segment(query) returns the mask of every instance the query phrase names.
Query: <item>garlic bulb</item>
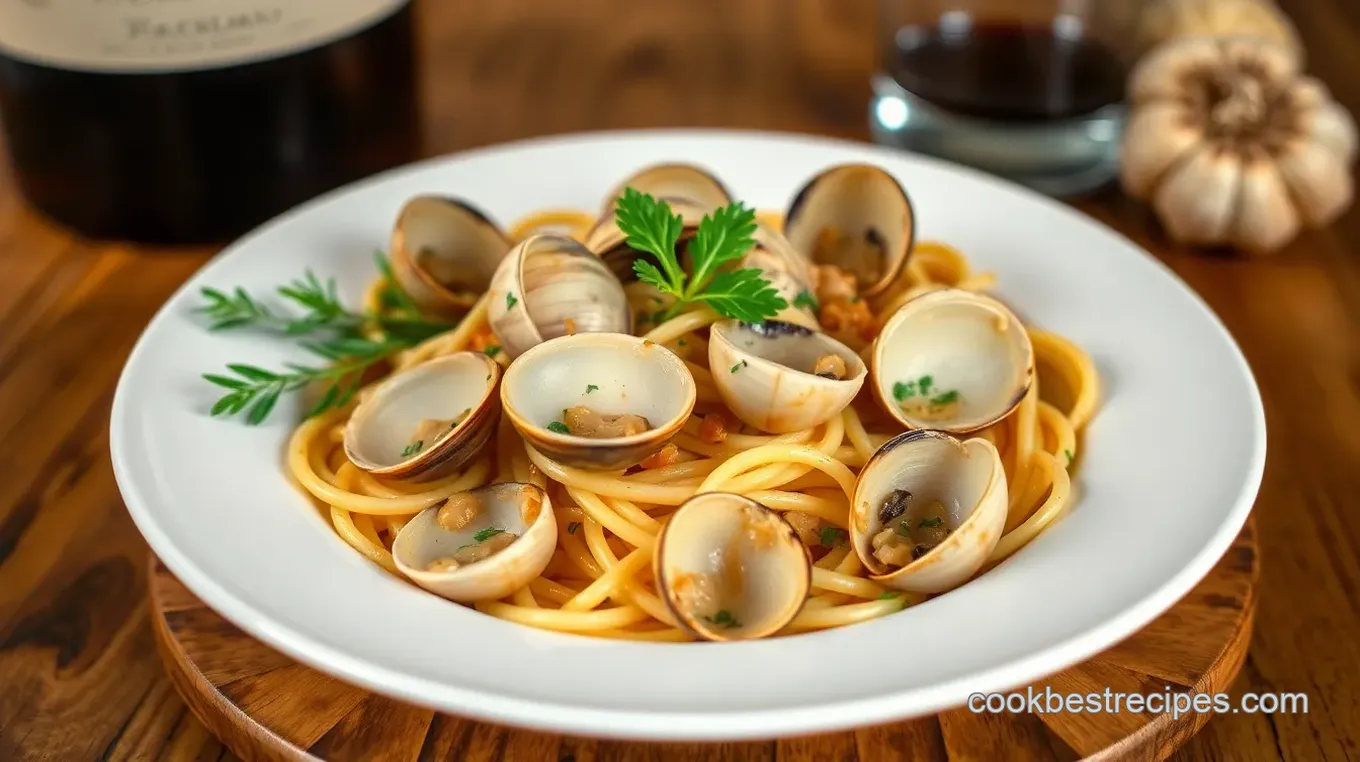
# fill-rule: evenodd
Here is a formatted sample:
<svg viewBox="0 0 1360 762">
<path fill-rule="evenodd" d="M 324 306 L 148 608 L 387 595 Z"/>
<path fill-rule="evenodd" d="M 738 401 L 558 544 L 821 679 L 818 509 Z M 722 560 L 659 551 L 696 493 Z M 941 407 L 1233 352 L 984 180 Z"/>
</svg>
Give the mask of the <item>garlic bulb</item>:
<svg viewBox="0 0 1360 762">
<path fill-rule="evenodd" d="M 1127 194 L 1150 201 L 1172 238 L 1199 245 L 1232 245 L 1251 252 L 1269 252 L 1289 242 L 1302 226 L 1324 227 L 1349 206 L 1353 191 L 1350 167 L 1356 153 L 1356 126 L 1349 113 L 1332 100 L 1323 83 L 1299 73 L 1296 58 L 1283 47 L 1258 40 L 1196 38 L 1167 42 L 1145 57 L 1132 74 L 1129 88 L 1130 114 L 1122 148 L 1121 179 Z"/>
<path fill-rule="evenodd" d="M 1147 50 L 1167 40 L 1190 37 L 1257 37 L 1284 46 L 1293 54 L 1301 57 L 1302 50 L 1296 31 L 1286 15 L 1270 0 L 1153 0 L 1143 12 L 1139 22 L 1138 31 L 1141 49 Z"/>
</svg>

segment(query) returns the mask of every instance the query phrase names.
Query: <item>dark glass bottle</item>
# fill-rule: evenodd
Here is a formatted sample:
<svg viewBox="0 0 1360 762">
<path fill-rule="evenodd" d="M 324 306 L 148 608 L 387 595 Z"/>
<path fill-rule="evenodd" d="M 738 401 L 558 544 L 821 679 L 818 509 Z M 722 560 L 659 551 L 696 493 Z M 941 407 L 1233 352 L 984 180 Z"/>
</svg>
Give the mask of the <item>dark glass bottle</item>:
<svg viewBox="0 0 1360 762">
<path fill-rule="evenodd" d="M 0 112 L 20 190 L 38 210 L 88 236 L 160 243 L 206 242 L 228 240 L 293 205 L 338 185 L 415 158 L 419 146 L 412 8 L 407 0 L 274 0 L 257 5 L 235 0 L 108 0 L 88 17 L 89 1 L 45 0 L 0 9 Z"/>
</svg>

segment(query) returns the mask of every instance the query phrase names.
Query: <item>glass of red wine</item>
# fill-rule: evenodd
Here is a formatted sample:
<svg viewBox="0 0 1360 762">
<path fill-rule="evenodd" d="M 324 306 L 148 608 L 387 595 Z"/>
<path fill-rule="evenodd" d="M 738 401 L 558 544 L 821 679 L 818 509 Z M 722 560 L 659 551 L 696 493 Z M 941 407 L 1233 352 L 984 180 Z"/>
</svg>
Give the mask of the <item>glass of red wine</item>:
<svg viewBox="0 0 1360 762">
<path fill-rule="evenodd" d="M 874 79 L 869 123 L 879 143 L 936 155 L 998 174 L 1052 195 L 1074 195 L 1098 188 L 1115 176 L 1125 113 L 1124 100 L 1132 22 L 1139 0 L 878 0 L 881 47 L 880 70 Z"/>
</svg>

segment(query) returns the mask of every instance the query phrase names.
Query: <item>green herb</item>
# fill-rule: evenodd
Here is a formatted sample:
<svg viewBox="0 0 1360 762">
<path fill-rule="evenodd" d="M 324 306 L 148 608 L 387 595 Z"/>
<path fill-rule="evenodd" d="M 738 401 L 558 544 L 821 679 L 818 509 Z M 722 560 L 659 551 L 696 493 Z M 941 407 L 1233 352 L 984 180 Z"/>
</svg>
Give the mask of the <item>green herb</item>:
<svg viewBox="0 0 1360 762">
<path fill-rule="evenodd" d="M 747 360 L 742 360 L 730 367 L 730 373 L 735 373 L 742 368 L 747 366 L 748 364 Z"/>
<path fill-rule="evenodd" d="M 687 346 L 687 342 L 686 339 L 682 338 L 678 340 L 677 345 L 681 347 Z"/>
<path fill-rule="evenodd" d="M 841 529 L 834 527 L 823 527 L 820 531 L 820 545 L 828 548 L 837 546 L 841 543 L 844 533 Z"/>
<path fill-rule="evenodd" d="M 482 350 L 485 355 L 492 358 L 496 357 L 503 349 L 498 345 L 492 345 L 486 347 Z"/>
<path fill-rule="evenodd" d="M 592 384 L 588 384 L 586 388 L 586 394 L 589 394 L 599 389 L 600 387 L 596 385 Z"/>
<path fill-rule="evenodd" d="M 1067 461 L 1067 465 L 1071 465 L 1074 459 L 1073 452 L 1069 449 L 1064 449 L 1063 453 L 1065 456 Z"/>
<path fill-rule="evenodd" d="M 420 452 L 423 448 L 423 440 L 417 440 L 406 447 L 402 452 L 402 457 L 408 457 Z"/>
<path fill-rule="evenodd" d="M 923 396 L 930 394 L 933 383 L 933 377 L 929 375 L 924 375 L 918 380 L 917 384 L 919 388 L 919 393 Z"/>
<path fill-rule="evenodd" d="M 507 310 L 511 309 L 518 303 L 518 299 L 510 292 L 506 292 L 506 308 Z"/>
<path fill-rule="evenodd" d="M 380 251 L 375 251 L 375 263 L 385 282 L 381 294 L 389 306 L 406 311 L 413 315 L 419 315 L 419 310 L 413 299 L 400 287 L 395 278 L 389 259 Z"/>
<path fill-rule="evenodd" d="M 473 547 L 497 535 L 506 533 L 505 529 L 497 527 L 489 527 L 479 531 L 474 534 L 473 538 L 475 542 L 459 546 L 457 550 Z"/>
<path fill-rule="evenodd" d="M 936 407 L 943 406 L 956 402 L 959 398 L 959 392 L 956 390 L 951 390 L 930 398 L 929 404 Z"/>
<path fill-rule="evenodd" d="M 474 536 L 474 540 L 478 543 L 484 542 L 494 536 L 507 532 L 503 528 L 495 527 L 489 527 L 479 531 Z"/>
<path fill-rule="evenodd" d="M 918 523 L 918 527 L 927 528 L 935 528 L 941 526 L 943 523 L 943 518 L 936 516 L 938 517 L 923 518 Z"/>
<path fill-rule="evenodd" d="M 563 423 L 559 421 L 552 421 L 547 426 L 548 430 L 561 434 L 570 434 L 569 428 Z"/>
<path fill-rule="evenodd" d="M 910 528 L 909 522 L 904 520 L 895 527 L 894 532 L 899 536 L 906 538 L 911 539 Z"/>
<path fill-rule="evenodd" d="M 616 204 L 616 221 L 631 248 L 654 255 L 655 263 L 640 258 L 632 264 L 639 279 L 674 297 L 676 301 L 665 313 L 666 317 L 675 315 L 689 305 L 704 303 L 723 316 L 749 322 L 758 322 L 772 317 L 788 306 L 758 269 L 749 268 L 719 272 L 720 266 L 739 259 L 754 247 L 753 233 L 756 229 L 754 211 L 737 202 L 715 210 L 701 219 L 694 239 L 687 245 L 693 271 L 687 274 L 679 263 L 675 250 L 683 230 L 682 217 L 674 214 L 668 204 L 628 187 Z"/>
<path fill-rule="evenodd" d="M 815 296 L 807 290 L 801 290 L 792 304 L 797 307 L 804 307 L 816 312 L 820 310 L 819 304 Z"/>
<path fill-rule="evenodd" d="M 330 409 L 345 406 L 357 390 L 363 371 L 397 351 L 411 345 L 405 341 L 373 341 L 361 338 L 341 338 L 323 342 L 306 342 L 302 347 L 334 363 L 322 368 L 290 364 L 286 373 L 278 373 L 247 364 L 230 364 L 226 366 L 236 377 L 204 373 L 204 379 L 229 391 L 210 408 L 213 416 L 233 416 L 246 411 L 246 424 L 257 425 L 266 419 L 283 393 L 296 391 L 315 383 L 326 383 L 325 390 L 308 415 L 313 416 Z"/>
<path fill-rule="evenodd" d="M 878 598 L 880 600 L 893 600 L 898 598 L 900 594 L 893 592 L 889 591 L 881 594 Z"/>
<path fill-rule="evenodd" d="M 916 395 L 915 382 L 899 382 L 893 384 L 893 396 L 896 401 L 900 402 Z"/>
<path fill-rule="evenodd" d="M 704 619 L 712 624 L 728 629 L 738 628 L 742 626 L 738 620 L 734 617 L 730 611 L 724 609 L 719 611 L 712 617 L 705 616 Z"/>
</svg>

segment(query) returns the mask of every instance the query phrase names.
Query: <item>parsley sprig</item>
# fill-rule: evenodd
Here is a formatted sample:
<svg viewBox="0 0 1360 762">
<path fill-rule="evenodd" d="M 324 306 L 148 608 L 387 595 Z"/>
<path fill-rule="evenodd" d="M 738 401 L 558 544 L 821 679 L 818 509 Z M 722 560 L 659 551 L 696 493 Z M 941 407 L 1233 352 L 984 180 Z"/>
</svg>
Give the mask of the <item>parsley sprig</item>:
<svg viewBox="0 0 1360 762">
<path fill-rule="evenodd" d="M 676 247 L 684 229 L 683 221 L 666 202 L 628 187 L 616 204 L 616 221 L 633 249 L 653 255 L 655 262 L 639 258 L 632 265 L 640 280 L 673 297 L 676 301 L 665 313 L 661 322 L 696 304 L 706 304 L 722 316 L 748 322 L 759 322 L 773 317 L 788 305 L 757 268 L 721 270 L 722 266 L 739 259 L 755 246 L 753 235 L 756 229 L 754 211 L 737 202 L 713 211 L 702 219 L 694 237 L 689 243 L 690 272 L 686 272 L 676 255 Z"/>
<path fill-rule="evenodd" d="M 301 315 L 271 307 L 239 287 L 228 292 L 209 287 L 201 290 L 206 303 L 197 310 L 209 319 L 209 329 L 256 328 L 303 340 L 299 346 L 331 363 L 325 366 L 287 364 L 282 372 L 242 363 L 228 364 L 229 374 L 203 374 L 207 381 L 227 391 L 210 409 L 213 416 L 234 416 L 244 413 L 246 424 L 257 425 L 266 420 L 283 394 L 298 391 L 316 383 L 325 385 L 309 416 L 346 405 L 359 387 L 364 371 L 395 353 L 454 327 L 450 324 L 424 319 L 409 296 L 395 283 L 387 258 L 378 252 L 376 262 L 384 281 L 381 299 L 384 309 L 377 313 L 353 312 L 340 303 L 334 278 L 323 282 L 311 271 L 275 290 L 281 299 L 302 310 Z M 376 329 L 381 338 L 368 338 L 365 329 Z"/>
</svg>

